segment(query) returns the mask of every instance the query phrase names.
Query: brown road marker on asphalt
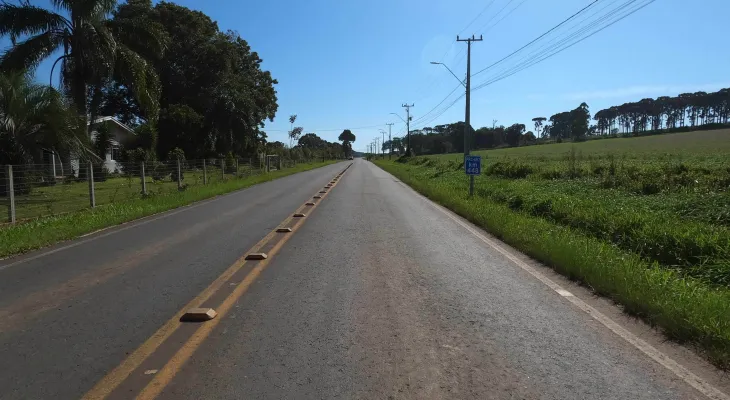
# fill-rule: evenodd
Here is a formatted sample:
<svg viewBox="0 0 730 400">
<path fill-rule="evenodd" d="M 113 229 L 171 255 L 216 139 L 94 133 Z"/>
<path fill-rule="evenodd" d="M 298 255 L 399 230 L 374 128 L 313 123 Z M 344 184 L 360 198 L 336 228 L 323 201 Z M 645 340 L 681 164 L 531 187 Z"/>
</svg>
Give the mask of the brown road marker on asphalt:
<svg viewBox="0 0 730 400">
<path fill-rule="evenodd" d="M 283 229 L 288 229 L 294 234 L 305 222 L 306 218 L 298 218 L 295 223 L 292 217 L 288 217 L 274 230 L 269 233 L 223 273 L 196 297 L 161 326 L 158 330 L 116 367 L 103 378 L 88 392 L 84 395 L 83 399 L 102 399 L 115 394 L 125 398 L 135 397 L 133 393 L 138 393 L 137 399 L 153 399 L 163 390 L 194 352 L 266 267 L 274 256 L 292 235 L 275 235 Z M 179 320 L 188 312 L 213 298 L 220 297 L 219 293 L 225 294 L 230 289 L 230 294 L 214 307 L 204 308 L 215 313 L 202 325 L 187 325 Z M 144 374 L 151 368 L 144 368 L 147 360 L 164 363 L 156 374 Z M 266 247 L 268 257 L 260 260 L 246 260 L 246 256 L 259 252 Z M 243 270 L 250 263 L 252 267 L 241 281 L 235 275 Z M 351 162 L 338 176 L 342 176 L 352 164 Z M 304 206 L 299 207 L 295 215 L 300 213 Z M 319 204 L 309 207 L 312 212 Z M 182 347 L 176 344 L 181 339 Z M 175 334 L 174 340 L 168 341 Z M 189 329 L 181 329 L 186 325 Z"/>
</svg>

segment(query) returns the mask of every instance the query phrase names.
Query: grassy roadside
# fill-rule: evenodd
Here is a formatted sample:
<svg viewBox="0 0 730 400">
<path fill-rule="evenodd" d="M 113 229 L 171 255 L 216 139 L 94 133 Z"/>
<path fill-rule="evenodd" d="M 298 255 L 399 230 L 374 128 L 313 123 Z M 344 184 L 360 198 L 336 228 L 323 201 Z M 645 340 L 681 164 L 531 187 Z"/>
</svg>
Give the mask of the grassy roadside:
<svg viewBox="0 0 730 400">
<path fill-rule="evenodd" d="M 84 234 L 190 204 L 202 200 L 228 193 L 282 177 L 332 164 L 338 161 L 328 161 L 319 163 L 301 164 L 294 167 L 259 175 L 202 186 L 193 186 L 184 191 L 121 202 L 61 215 L 37 219 L 20 224 L 0 227 L 0 257 L 5 257 L 40 248 L 57 242 L 74 238 Z"/>
<path fill-rule="evenodd" d="M 662 330 L 668 337 L 676 341 L 696 345 L 718 368 L 730 369 L 730 292 L 727 288 L 708 285 L 694 278 L 682 276 L 674 270 L 660 267 L 658 263 L 650 263 L 640 256 L 577 229 L 514 209 L 489 197 L 477 196 L 470 200 L 467 195 L 467 179 L 450 179 L 448 174 L 440 174 L 437 169 L 422 165 L 376 160 L 376 164 L 426 196 L 486 229 L 497 237 L 572 279 L 579 280 L 601 295 L 606 296 L 623 305 L 626 312 L 639 317 Z"/>
</svg>

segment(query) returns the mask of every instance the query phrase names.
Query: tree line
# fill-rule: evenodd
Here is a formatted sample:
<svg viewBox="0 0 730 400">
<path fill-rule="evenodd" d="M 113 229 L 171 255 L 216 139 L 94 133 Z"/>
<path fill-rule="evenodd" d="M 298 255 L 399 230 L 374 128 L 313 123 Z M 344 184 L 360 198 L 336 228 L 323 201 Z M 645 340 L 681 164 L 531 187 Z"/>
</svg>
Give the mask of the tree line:
<svg viewBox="0 0 730 400">
<path fill-rule="evenodd" d="M 530 130 L 523 124 L 517 123 L 507 126 L 495 124 L 491 127 L 471 128 L 471 149 L 489 149 L 503 147 L 512 147 L 569 140 L 576 141 L 612 136 L 634 136 L 667 132 L 685 131 L 726 127 L 730 121 L 730 89 L 723 89 L 713 93 L 702 92 L 681 94 L 674 97 L 663 96 L 656 99 L 647 98 L 636 102 L 627 103 L 601 110 L 592 116 L 588 104 L 584 102 L 572 110 L 557 113 L 549 117 L 536 117 L 532 119 L 534 130 Z M 416 154 L 461 153 L 464 149 L 464 121 L 413 130 L 410 136 L 412 152 Z M 392 145 L 393 151 L 404 154 L 406 137 L 398 137 L 384 143 L 381 150 L 390 151 Z"/>
<path fill-rule="evenodd" d="M 705 125 L 720 124 L 727 124 L 730 119 L 730 89 L 726 88 L 713 93 L 700 92 L 692 93 L 686 93 L 673 97 L 663 96 L 656 99 L 648 98 L 598 111 L 594 117 L 597 122 L 597 129 L 600 134 L 605 135 L 619 130 L 624 133 L 641 133 L 649 130 L 674 129 L 688 126 L 692 128 Z"/>
<path fill-rule="evenodd" d="M 352 147 L 351 143 L 355 141 L 356 137 L 350 130 L 346 129 L 339 135 L 338 140 L 343 143 L 325 141 L 315 133 L 307 133 L 302 135 L 303 128 L 297 127 L 290 130 L 289 134 L 290 142 L 289 146 L 280 141 L 268 142 L 264 146 L 266 154 L 276 155 L 295 160 L 319 159 L 320 158 L 333 159 L 344 158 L 352 155 Z M 292 124 L 296 119 L 296 115 L 289 118 Z M 292 144 L 296 141 L 296 145 Z"/>
<path fill-rule="evenodd" d="M 275 87 L 277 81 L 261 67 L 262 59 L 236 31 L 224 31 L 207 15 L 164 0 L 153 6 L 151 0 L 129 0 L 124 3 L 102 0 L 54 0 L 50 9 L 20 0 L 0 3 L 0 35 L 10 39 L 12 45 L 0 57 L 0 164 L 39 163 L 42 150 L 91 158 L 100 154 L 90 137 L 92 126 L 88 123 L 100 116 L 113 116 L 135 130 L 135 140 L 125 144 L 124 156 L 152 160 L 165 157 L 174 150 L 190 158 L 237 156 L 251 156 L 266 149 L 265 122 L 273 120 L 278 107 Z M 33 77 L 36 67 L 43 61 L 53 61 L 50 77 Z M 53 87 L 53 72 L 58 72 L 60 83 L 58 88 Z"/>
</svg>

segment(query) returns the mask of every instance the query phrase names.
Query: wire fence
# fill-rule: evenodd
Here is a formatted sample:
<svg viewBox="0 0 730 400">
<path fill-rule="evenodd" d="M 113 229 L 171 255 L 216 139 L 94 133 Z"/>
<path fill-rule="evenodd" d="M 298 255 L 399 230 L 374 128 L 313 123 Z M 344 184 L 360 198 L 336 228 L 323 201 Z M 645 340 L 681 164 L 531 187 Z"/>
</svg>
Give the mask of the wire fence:
<svg viewBox="0 0 730 400">
<path fill-rule="evenodd" d="M 65 164 L 39 164 L 7 165 L 0 167 L 0 224 L 5 222 L 12 223 L 28 219 L 62 214 L 100 205 L 125 202 L 147 196 L 169 194 L 197 186 L 216 184 L 231 180 L 244 178 L 280 169 L 291 168 L 298 163 L 293 160 L 287 160 L 274 156 L 268 156 L 263 159 L 216 159 L 142 162 L 137 163 L 108 161 L 94 164 L 73 162 Z"/>
</svg>

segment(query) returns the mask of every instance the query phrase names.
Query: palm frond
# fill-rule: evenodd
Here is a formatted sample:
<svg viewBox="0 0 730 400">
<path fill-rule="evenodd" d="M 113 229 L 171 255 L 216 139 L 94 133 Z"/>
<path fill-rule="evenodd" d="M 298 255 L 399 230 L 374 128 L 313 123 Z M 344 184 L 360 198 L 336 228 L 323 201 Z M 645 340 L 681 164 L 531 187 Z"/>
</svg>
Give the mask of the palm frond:
<svg viewBox="0 0 730 400">
<path fill-rule="evenodd" d="M 169 43 L 169 37 L 161 24 L 148 18 L 115 18 L 107 21 L 109 30 L 113 33 L 117 40 L 144 57 L 148 59 L 157 59 L 161 58 Z"/>
<path fill-rule="evenodd" d="M 76 1 L 77 0 L 50 0 L 51 3 L 54 7 L 55 8 L 64 10 L 69 13 L 71 13 L 75 5 Z"/>
<path fill-rule="evenodd" d="M 72 11 L 76 17 L 87 20 L 92 20 L 101 21 L 107 18 L 107 16 L 115 10 L 118 2 L 117 0 L 67 0 L 63 2 L 73 2 L 73 6 Z"/>
<path fill-rule="evenodd" d="M 51 11 L 39 7 L 28 5 L 22 5 L 20 6 L 7 3 L 0 4 L 0 36 L 9 35 L 13 43 L 18 37 L 27 36 L 31 36 L 51 31 L 58 32 L 71 29 L 71 24 L 67 19 L 60 15 Z"/>
<path fill-rule="evenodd" d="M 103 23 L 97 22 L 92 22 L 88 23 L 84 23 L 80 30 L 82 34 L 77 36 L 83 40 L 84 46 L 75 46 L 73 51 L 81 51 L 80 59 L 85 63 L 83 67 L 88 77 L 95 80 L 110 76 L 113 70 L 117 51 L 117 43 L 113 36 Z"/>
<path fill-rule="evenodd" d="M 4 71 L 17 70 L 26 70 L 34 68 L 44 59 L 60 47 L 64 39 L 54 32 L 50 31 L 32 37 L 22 42 L 17 44 L 0 57 L 0 70 Z"/>
<path fill-rule="evenodd" d="M 141 56 L 125 46 L 121 45 L 118 47 L 116 71 L 120 79 L 120 83 L 130 88 L 141 107 L 145 112 L 149 119 L 156 119 L 159 112 L 159 98 L 161 91 L 161 87 L 158 76 L 150 64 L 147 63 Z"/>
<path fill-rule="evenodd" d="M 0 149 L 0 158 L 6 159 L 10 157 L 29 159 L 41 148 L 68 149 L 75 149 L 79 155 L 84 152 L 88 142 L 83 130 L 85 126 L 60 93 L 48 86 L 33 83 L 31 76 L 18 71 L 7 73 L 0 73 L 0 135 L 6 138 L 7 143 L 12 144 L 13 148 Z"/>
</svg>

